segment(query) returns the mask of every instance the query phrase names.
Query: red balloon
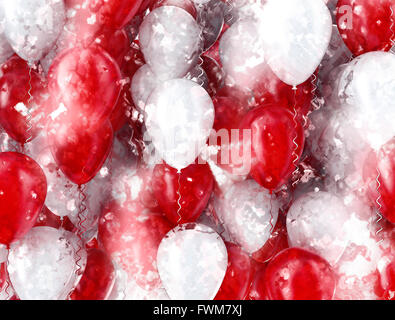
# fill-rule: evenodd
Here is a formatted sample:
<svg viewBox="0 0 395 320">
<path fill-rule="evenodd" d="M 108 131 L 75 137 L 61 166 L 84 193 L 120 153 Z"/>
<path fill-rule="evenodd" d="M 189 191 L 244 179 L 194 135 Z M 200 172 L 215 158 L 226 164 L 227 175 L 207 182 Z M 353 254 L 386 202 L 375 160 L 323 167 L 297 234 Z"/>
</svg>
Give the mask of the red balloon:
<svg viewBox="0 0 395 320">
<path fill-rule="evenodd" d="M 0 243 L 8 246 L 12 242 L 21 238 L 33 227 L 40 212 L 44 204 L 47 192 L 47 184 L 45 174 L 37 163 L 29 157 L 20 153 L 10 152 L 4 152 L 0 154 Z"/>
<path fill-rule="evenodd" d="M 159 245 L 163 237 L 171 230 L 172 226 L 161 214 L 157 214 L 149 211 L 138 201 L 129 201 L 121 205 L 114 201 L 107 205 L 102 214 L 99 224 L 98 236 L 105 249 L 110 255 L 130 276 L 134 278 L 137 284 L 143 288 L 150 289 L 159 287 L 161 283 L 156 265 L 156 256 Z"/>
<path fill-rule="evenodd" d="M 60 112 L 64 111 L 63 116 L 68 118 L 67 121 L 73 123 L 78 123 L 85 127 L 100 127 L 112 113 L 119 96 L 121 88 L 121 75 L 119 67 L 109 54 L 98 46 L 91 46 L 88 48 L 74 48 L 65 51 L 56 57 L 49 71 L 49 88 L 54 100 L 54 109 Z"/>
<path fill-rule="evenodd" d="M 114 132 L 119 131 L 131 116 L 133 111 L 134 105 L 132 99 L 130 87 L 131 87 L 131 80 L 136 71 L 145 63 L 143 56 L 137 44 L 133 42 L 127 53 L 122 57 L 122 61 L 120 65 L 122 73 L 124 77 L 122 83 L 122 87 L 120 95 L 118 100 L 115 106 L 113 111 L 110 116 L 110 120 L 113 127 Z M 136 136 L 135 132 L 133 136 Z"/>
<path fill-rule="evenodd" d="M 110 0 L 112 1 L 104 0 L 66 0 L 66 6 L 69 8 L 74 8 L 77 12 L 74 18 L 76 25 L 84 30 L 89 26 L 92 27 L 87 30 L 96 31 L 101 30 L 104 28 L 108 28 L 113 30 L 122 28 L 130 21 L 137 12 L 143 0 Z"/>
<path fill-rule="evenodd" d="M 300 120 L 307 116 L 312 109 L 312 101 L 316 87 L 316 76 L 314 75 L 301 84 L 297 86 L 297 91 L 293 90 L 293 87 L 282 82 L 272 71 L 268 66 L 265 74 L 263 75 L 254 91 L 254 96 L 255 100 L 258 105 L 263 103 L 268 104 L 275 104 L 289 109 L 294 114 L 296 111 L 296 117 Z"/>
<path fill-rule="evenodd" d="M 276 106 L 269 105 L 258 107 L 250 111 L 244 118 L 240 126 L 241 129 L 246 129 L 251 130 L 251 142 L 240 146 L 241 149 L 239 154 L 247 154 L 246 152 L 242 153 L 244 148 L 251 148 L 251 168 L 250 175 L 262 186 L 270 190 L 274 190 L 284 184 L 294 171 L 297 163 L 302 153 L 304 144 L 304 132 L 302 127 L 290 111 L 284 108 Z"/>
<path fill-rule="evenodd" d="M 252 258 L 256 261 L 261 263 L 265 263 L 269 261 L 276 255 L 280 252 L 288 247 L 288 243 L 286 227 L 285 220 L 282 215 L 280 215 L 274 228 L 269 238 L 266 242 L 264 246 L 257 251 L 252 254 Z"/>
<path fill-rule="evenodd" d="M 208 87 L 207 92 L 211 95 L 209 96 L 214 97 L 220 90 L 223 86 L 225 81 L 225 73 L 221 65 L 214 59 L 208 56 L 203 55 L 202 57 L 201 57 L 203 61 L 202 66 L 203 68 L 206 73 L 208 80 Z"/>
<path fill-rule="evenodd" d="M 368 186 L 368 194 L 373 204 L 379 209 L 379 205 L 375 202 L 378 201 L 380 205 L 380 211 L 386 219 L 392 223 L 395 223 L 395 139 L 392 139 L 379 149 L 377 155 L 373 150 L 368 156 L 364 164 L 363 173 L 364 180 Z M 375 181 L 378 177 L 379 184 Z"/>
<path fill-rule="evenodd" d="M 127 121 L 128 117 L 127 113 L 131 114 L 133 108 L 132 99 L 130 91 L 130 83 L 123 85 L 120 96 L 116 104 L 114 109 L 109 118 L 114 132 L 120 130 Z"/>
<path fill-rule="evenodd" d="M 145 64 L 145 61 L 143 55 L 137 42 L 133 42 L 130 49 L 126 55 L 124 56 L 123 61 L 121 65 L 121 69 L 124 76 L 129 78 L 130 80 L 134 77 L 133 76 L 138 69 Z"/>
<path fill-rule="evenodd" d="M 45 78 L 44 80 L 34 68 L 30 72 L 31 79 L 29 82 L 29 67 L 27 63 L 17 56 L 14 56 L 1 66 L 0 89 L 0 123 L 9 135 L 15 140 L 23 144 L 33 139 L 44 125 L 44 121 L 46 116 L 46 109 L 44 95 L 46 87 Z"/>
<path fill-rule="evenodd" d="M 300 248 L 291 248 L 282 251 L 275 257 L 269 263 L 265 270 L 263 281 L 267 295 L 270 300 L 332 300 L 336 285 L 336 277 L 331 267 L 327 261 L 315 254 Z"/>
<path fill-rule="evenodd" d="M 251 260 L 247 254 L 241 250 L 238 246 L 231 243 L 226 243 L 227 250 L 228 254 L 228 265 L 225 277 L 219 290 L 214 300 L 243 300 L 247 294 L 252 280 L 253 272 L 253 268 Z"/>
<path fill-rule="evenodd" d="M 137 15 L 138 15 L 145 12 L 150 6 L 151 8 L 151 5 L 155 3 L 156 0 L 142 0 L 142 3 L 138 11 Z"/>
<path fill-rule="evenodd" d="M 49 123 L 48 129 L 48 135 L 51 151 L 57 164 L 67 178 L 76 184 L 81 185 L 90 181 L 97 173 L 101 168 L 107 157 L 111 149 L 113 138 L 113 132 L 110 121 L 108 119 L 102 126 L 95 130 L 86 130 L 85 128 L 68 123 L 59 121 Z"/>
<path fill-rule="evenodd" d="M 110 294 L 115 281 L 115 270 L 111 260 L 104 250 L 92 248 L 87 250 L 87 263 L 83 274 L 77 286 L 70 295 L 70 300 L 106 300 Z"/>
<path fill-rule="evenodd" d="M 7 276 L 6 265 L 5 263 L 0 263 L 0 292 L 1 292 L 7 288 L 8 274 Z"/>
<path fill-rule="evenodd" d="M 392 47 L 391 40 L 395 40 L 394 14 L 391 11 L 395 12 L 395 4 L 393 0 L 339 0 L 337 4 L 336 16 L 338 29 L 345 43 L 354 55 L 358 56 L 364 53 L 375 51 L 387 51 Z"/>
<path fill-rule="evenodd" d="M 106 31 L 95 39 L 95 43 L 108 52 L 111 56 L 118 64 L 120 67 L 122 63 L 125 56 L 129 52 L 130 46 L 129 39 L 127 33 L 124 29 L 114 31 L 108 30 Z"/>
<path fill-rule="evenodd" d="M 62 224 L 61 218 L 58 216 L 54 214 L 44 205 L 36 220 L 34 227 L 45 226 L 46 226 L 58 229 Z M 68 217 L 63 217 L 66 218 Z"/>
<path fill-rule="evenodd" d="M 180 174 L 173 168 L 166 164 L 157 164 L 154 169 L 153 176 L 152 185 L 154 193 L 159 205 L 170 221 L 175 224 L 181 224 L 196 221 L 206 206 L 213 190 L 214 179 L 208 164 L 192 164 L 181 170 Z"/>
<path fill-rule="evenodd" d="M 259 264 L 255 273 L 253 279 L 251 286 L 249 290 L 248 295 L 246 300 L 270 300 L 267 294 L 264 277 L 265 273 L 265 266 L 267 265 L 263 265 Z"/>
</svg>

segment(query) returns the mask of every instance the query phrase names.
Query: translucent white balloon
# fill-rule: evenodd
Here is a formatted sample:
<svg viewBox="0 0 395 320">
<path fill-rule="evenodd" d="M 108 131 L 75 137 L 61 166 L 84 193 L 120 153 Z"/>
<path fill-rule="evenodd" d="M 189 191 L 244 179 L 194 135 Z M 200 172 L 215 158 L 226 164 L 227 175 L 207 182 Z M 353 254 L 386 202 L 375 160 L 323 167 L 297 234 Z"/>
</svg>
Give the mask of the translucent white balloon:
<svg viewBox="0 0 395 320">
<path fill-rule="evenodd" d="M 14 52 L 6 37 L 4 33 L 4 22 L 5 22 L 4 18 L 4 14 L 2 6 L 0 4 L 0 64 L 3 64 L 13 53 Z"/>
<path fill-rule="evenodd" d="M 279 204 L 275 198 L 271 199 L 271 196 L 268 191 L 259 185 L 253 180 L 244 180 L 246 181 L 236 183 L 230 187 L 222 199 L 216 199 L 215 206 L 215 211 L 218 217 L 221 221 L 233 240 L 243 248 L 246 252 L 251 253 L 255 252 L 263 246 L 269 238 L 272 231 L 277 221 L 278 217 Z"/>
<path fill-rule="evenodd" d="M 139 39 L 141 47 L 145 60 L 155 74 L 168 79 L 183 77 L 187 72 L 196 62 L 199 54 L 200 36 L 201 31 L 197 23 L 191 15 L 183 9 L 172 6 L 163 6 L 154 10 L 146 17 L 141 25 L 139 33 Z"/>
<path fill-rule="evenodd" d="M 231 84 L 247 90 L 251 90 L 254 88 L 260 77 L 268 67 L 265 58 L 263 46 L 262 42 L 257 31 L 257 24 L 253 21 L 240 21 L 232 25 L 221 37 L 219 51 L 220 57 L 224 70 L 228 77 L 227 81 Z"/>
<path fill-rule="evenodd" d="M 141 66 L 134 75 L 132 81 L 131 89 L 132 97 L 134 104 L 139 111 L 143 113 L 145 110 L 145 106 L 150 95 L 156 87 L 164 81 L 172 79 L 167 79 L 156 75 L 152 71 L 149 65 L 145 64 L 146 65 Z M 208 81 L 207 76 L 203 68 L 197 65 L 187 73 L 184 78 L 195 82 L 200 85 L 207 90 L 208 85 Z"/>
<path fill-rule="evenodd" d="M 79 280 L 85 267 L 86 261 L 86 253 L 84 249 L 79 250 L 81 245 L 77 236 L 70 232 L 49 227 L 35 227 L 21 240 L 12 244 L 10 248 L 8 270 L 11 282 L 20 299 L 25 300 L 60 300 L 65 299 L 74 286 Z"/>
<path fill-rule="evenodd" d="M 260 27 L 256 31 L 260 36 L 263 41 L 267 60 L 274 73 L 284 82 L 290 85 L 295 86 L 304 82 L 312 75 L 319 65 L 326 51 L 331 37 L 332 27 L 332 19 L 329 10 L 323 1 L 319 0 L 268 0 L 264 6 L 263 12 L 260 18 Z"/>
<path fill-rule="evenodd" d="M 226 248 L 222 239 L 215 231 L 208 227 L 200 224 L 186 224 L 177 227 L 169 232 L 162 241 L 158 249 L 157 258 L 157 264 L 159 273 L 163 284 L 169 297 L 174 300 L 212 300 L 216 295 L 223 281 L 227 268 L 228 261 Z"/>
<path fill-rule="evenodd" d="M 346 222 L 349 220 L 350 216 L 346 207 L 341 199 L 331 193 L 320 191 L 306 194 L 301 197 L 294 202 L 288 212 L 287 217 L 287 229 L 290 245 L 293 246 L 305 248 L 314 252 L 326 259 L 330 263 L 335 264 L 343 253 L 348 243 L 347 235 L 345 231 Z"/>
<path fill-rule="evenodd" d="M 33 158 L 39 163 L 45 174 L 47 179 L 47 196 L 45 202 L 45 204 L 52 213 L 61 217 L 68 216 L 70 217 L 78 215 L 79 199 L 79 195 L 78 186 L 74 184 L 65 177 L 61 171 L 53 158 L 50 147 L 48 147 L 39 152 L 41 153 Z"/>
<path fill-rule="evenodd" d="M 126 271 L 125 271 L 119 267 L 116 270 L 116 277 L 114 286 L 108 300 L 170 300 L 164 288 L 155 288 L 151 290 L 146 290 L 140 287 L 136 282 L 133 277 L 129 276 Z"/>
<path fill-rule="evenodd" d="M 47 141 L 46 134 L 42 133 L 35 138 L 32 142 L 28 144 L 25 152 L 37 162 L 44 171 L 47 181 L 47 196 L 45 202 L 45 204 L 50 211 L 56 215 L 61 217 L 68 216 L 70 217 L 78 215 L 79 195 L 78 186 L 74 184 L 66 178 L 55 161 Z"/>
<path fill-rule="evenodd" d="M 161 81 L 152 71 L 149 65 L 145 64 L 137 70 L 137 71 L 134 75 L 132 80 L 131 91 L 134 104 L 139 111 L 143 113 L 148 98 L 157 85 L 161 84 Z"/>
<path fill-rule="evenodd" d="M 148 134 L 151 138 L 157 152 L 166 163 L 175 168 L 180 170 L 193 163 L 206 144 L 206 141 L 212 128 L 214 119 L 214 109 L 212 101 L 210 97 L 206 91 L 193 81 L 182 79 L 175 79 L 164 82 L 155 89 L 149 98 L 146 107 L 146 125 Z"/>
<path fill-rule="evenodd" d="M 347 67 L 341 75 L 338 94 L 343 108 L 348 108 L 352 114 L 353 127 L 358 130 L 371 147 L 377 150 L 390 139 L 395 136 L 395 127 L 393 123 L 395 116 L 395 55 L 387 52 L 369 52 L 353 60 Z"/>
<path fill-rule="evenodd" d="M 84 191 L 77 189 L 78 193 L 76 200 L 78 205 L 77 213 L 69 216 L 71 221 L 79 230 L 83 231 L 88 230 L 94 233 L 97 227 L 99 217 L 105 204 L 111 196 L 111 178 L 110 174 L 111 167 L 110 163 L 111 159 L 109 158 L 104 164 L 100 170 L 92 180 L 87 183 Z M 82 201 L 84 206 L 86 206 L 86 210 L 81 211 L 79 207 Z M 89 238 L 91 233 L 86 233 L 87 238 Z M 82 199 L 86 197 L 86 200 Z"/>
<path fill-rule="evenodd" d="M 9 42 L 16 53 L 22 58 L 30 63 L 38 61 L 51 49 L 59 35 L 63 27 L 65 19 L 65 8 L 63 0 L 1 0 L 0 3 L 4 11 L 4 32 Z"/>
</svg>

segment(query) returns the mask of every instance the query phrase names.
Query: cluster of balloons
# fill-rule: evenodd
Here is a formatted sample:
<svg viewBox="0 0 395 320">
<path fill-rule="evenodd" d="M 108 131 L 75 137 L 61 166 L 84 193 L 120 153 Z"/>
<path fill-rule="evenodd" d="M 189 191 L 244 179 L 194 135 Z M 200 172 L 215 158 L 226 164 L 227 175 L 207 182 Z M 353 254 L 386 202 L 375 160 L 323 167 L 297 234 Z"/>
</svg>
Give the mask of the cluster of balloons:
<svg viewBox="0 0 395 320">
<path fill-rule="evenodd" d="M 392 121 L 395 116 L 395 55 L 391 49 L 395 40 L 395 0 L 17 0 L 0 2 L 0 299 L 217 299 L 288 300 L 311 299 L 393 299 L 395 291 L 395 182 L 395 132 Z"/>
</svg>

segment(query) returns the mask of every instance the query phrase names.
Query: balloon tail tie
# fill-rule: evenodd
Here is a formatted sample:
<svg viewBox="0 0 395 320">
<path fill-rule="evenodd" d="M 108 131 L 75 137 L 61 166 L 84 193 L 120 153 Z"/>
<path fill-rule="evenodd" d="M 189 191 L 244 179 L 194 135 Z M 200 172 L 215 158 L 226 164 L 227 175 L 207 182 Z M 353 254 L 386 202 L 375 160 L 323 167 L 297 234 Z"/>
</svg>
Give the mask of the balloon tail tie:
<svg viewBox="0 0 395 320">
<path fill-rule="evenodd" d="M 177 202 L 178 206 L 177 214 L 179 218 L 178 219 L 177 224 L 179 224 L 182 219 L 181 213 L 180 213 L 182 208 L 181 203 L 181 195 L 180 191 L 181 185 L 180 181 L 181 177 L 181 170 L 179 170 L 177 171 L 178 179 L 178 187 L 177 192 L 178 198 Z"/>
<path fill-rule="evenodd" d="M 383 218 L 382 214 L 381 213 L 382 206 L 380 202 L 381 196 L 380 190 L 381 184 L 379 180 L 380 176 L 380 172 L 378 168 L 376 168 L 377 173 L 376 182 L 377 187 L 376 190 L 378 196 L 376 199 L 377 208 L 376 212 L 377 218 L 375 222 L 377 224 L 378 228 L 378 229 L 376 232 L 376 236 L 378 236 L 383 229 L 382 224 L 381 226 L 381 221 Z M 380 239 L 377 243 L 381 243 L 383 240 L 384 239 Z"/>
<path fill-rule="evenodd" d="M 299 182 L 298 174 L 299 176 L 299 168 L 298 163 L 299 159 L 298 152 L 299 146 L 297 142 L 298 135 L 297 134 L 298 125 L 297 118 L 298 114 L 296 108 L 296 99 L 297 87 L 295 86 L 293 87 L 294 93 L 294 103 L 293 110 L 294 112 L 293 119 L 295 131 L 295 136 L 293 139 L 293 143 L 295 147 L 293 151 L 294 160 L 293 161 L 294 168 L 295 168 L 292 174 L 292 175 L 295 180 L 292 184 L 292 188 L 293 187 Z"/>
<path fill-rule="evenodd" d="M 78 218 L 78 228 L 77 235 L 79 238 L 78 248 L 76 252 L 77 259 L 76 263 L 77 267 L 76 274 L 79 275 L 82 271 L 82 266 L 80 263 L 82 259 L 81 252 L 83 249 L 83 244 L 84 242 L 83 237 L 85 233 L 87 230 L 84 224 L 87 219 L 86 214 L 87 209 L 86 202 L 87 197 L 86 194 L 86 185 L 81 185 L 78 187 L 79 191 L 80 203 L 79 207 Z"/>
</svg>

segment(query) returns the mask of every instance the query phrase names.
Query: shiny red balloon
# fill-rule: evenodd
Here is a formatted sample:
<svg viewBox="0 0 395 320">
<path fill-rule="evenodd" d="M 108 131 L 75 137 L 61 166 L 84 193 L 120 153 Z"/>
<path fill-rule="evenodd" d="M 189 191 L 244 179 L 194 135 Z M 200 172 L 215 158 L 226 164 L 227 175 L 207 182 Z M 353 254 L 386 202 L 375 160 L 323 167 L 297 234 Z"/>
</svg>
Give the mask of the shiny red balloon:
<svg viewBox="0 0 395 320">
<path fill-rule="evenodd" d="M 130 85 L 131 87 L 131 80 L 136 71 L 145 63 L 143 56 L 137 44 L 133 42 L 127 53 L 122 57 L 122 61 L 120 65 L 123 76 L 121 93 L 113 111 L 110 116 L 110 120 L 113 127 L 114 132 L 119 131 L 122 127 L 132 116 L 134 106 L 131 94 Z M 136 133 L 132 134 L 135 138 Z"/>
<path fill-rule="evenodd" d="M 65 121 L 55 121 L 48 124 L 47 132 L 52 154 L 59 167 L 66 177 L 76 184 L 81 185 L 90 181 L 97 173 L 101 168 L 107 157 L 111 149 L 113 138 L 113 131 L 109 119 L 98 128 L 94 130 L 87 130 L 83 127 L 74 125 Z"/>
<path fill-rule="evenodd" d="M 264 277 L 265 275 L 265 269 L 266 265 L 260 264 L 256 266 L 256 271 L 253 278 L 251 286 L 248 293 L 246 300 L 270 300 L 267 294 Z"/>
<path fill-rule="evenodd" d="M 153 191 L 159 205 L 170 221 L 175 224 L 181 224 L 189 222 L 193 222 L 197 220 L 207 204 L 212 192 L 214 184 L 214 179 L 208 164 L 192 164 L 181 170 L 180 174 L 173 168 L 166 164 L 157 164 L 154 169 L 153 173 L 152 184 Z"/>
<path fill-rule="evenodd" d="M 156 265 L 156 256 L 159 245 L 164 236 L 171 230 L 172 226 L 161 214 L 153 213 L 148 210 L 138 201 L 128 201 L 122 204 L 122 205 L 114 201 L 107 205 L 102 214 L 99 224 L 98 236 L 105 249 L 110 255 L 120 266 L 124 270 L 132 277 L 133 277 L 138 285 L 146 289 L 158 288 L 161 284 Z"/>
<path fill-rule="evenodd" d="M 44 125 L 47 111 L 45 103 L 45 98 L 46 82 L 35 69 L 31 69 L 26 62 L 17 56 L 13 56 L 5 63 L 1 66 L 0 89 L 0 124 L 13 139 L 23 144 L 33 139 Z"/>
<path fill-rule="evenodd" d="M 87 128 L 100 127 L 106 121 L 113 111 L 121 90 L 121 75 L 120 70 L 117 64 L 109 54 L 98 46 L 91 46 L 85 49 L 77 47 L 63 52 L 55 58 L 49 71 L 49 89 L 53 99 L 53 109 L 60 113 L 63 112 L 63 117 L 67 117 L 67 121 L 71 123 L 77 123 Z"/>
<path fill-rule="evenodd" d="M 247 294 L 250 287 L 254 271 L 250 257 L 243 251 L 238 246 L 231 243 L 226 243 L 227 250 L 228 254 L 228 265 L 225 277 L 219 290 L 214 300 L 243 300 Z"/>
<path fill-rule="evenodd" d="M 336 276 L 328 262 L 319 256 L 315 254 L 300 248 L 291 248 L 282 251 L 275 257 L 271 260 L 265 270 L 262 281 L 269 300 L 332 300 L 336 285 Z"/>
<path fill-rule="evenodd" d="M 339 0 L 337 4 L 336 18 L 339 31 L 345 43 L 354 55 L 358 56 L 364 53 L 375 51 L 387 51 L 392 47 L 391 40 L 395 40 L 394 14 L 395 10 L 395 4 L 393 0 Z"/>
<path fill-rule="evenodd" d="M 368 194 L 373 204 L 379 209 L 380 204 L 380 211 L 387 220 L 395 224 L 395 139 L 391 139 L 376 153 L 372 151 L 368 156 L 364 164 L 363 173 L 364 180 L 368 186 Z M 378 201 L 379 205 L 375 202 Z"/>
<path fill-rule="evenodd" d="M 292 86 L 286 84 L 279 79 L 272 71 L 269 67 L 268 67 L 264 75 L 261 77 L 259 82 L 254 90 L 254 95 L 255 101 L 258 105 L 263 103 L 268 104 L 275 104 L 287 108 L 294 114 L 296 113 L 297 120 L 303 120 L 312 109 L 312 101 L 316 87 L 316 81 L 317 77 L 314 75 L 298 86 L 295 91 Z"/>
<path fill-rule="evenodd" d="M 280 252 L 288 247 L 288 243 L 285 219 L 280 215 L 274 228 L 271 234 L 270 233 L 270 238 L 266 241 L 265 245 L 257 251 L 253 253 L 251 257 L 256 261 L 261 263 L 265 263 L 269 261 L 276 255 Z"/>
<path fill-rule="evenodd" d="M 225 73 L 223 69 L 219 63 L 214 59 L 208 56 L 205 55 L 201 56 L 201 57 L 203 61 L 202 66 L 207 76 L 208 80 L 208 85 L 207 92 L 211 95 L 209 96 L 214 97 L 220 90 L 224 85 L 225 79 Z"/>
<path fill-rule="evenodd" d="M 114 266 L 110 258 L 104 250 L 92 248 L 87 250 L 87 263 L 83 274 L 77 286 L 70 295 L 70 300 L 106 300 L 110 294 L 115 281 L 115 271 Z"/>
<path fill-rule="evenodd" d="M 45 174 L 37 163 L 29 157 L 20 153 L 10 152 L 4 152 L 0 154 L 0 243 L 8 246 L 12 242 L 21 238 L 33 227 L 40 212 L 44 204 L 47 192 L 47 184 Z"/>
<path fill-rule="evenodd" d="M 126 25 L 133 17 L 137 12 L 143 0 L 65 0 L 67 8 L 73 8 L 76 10 L 75 21 L 76 25 L 81 28 L 88 26 L 92 26 L 90 30 L 101 30 L 104 28 L 108 28 L 113 30 L 120 29 Z"/>
<path fill-rule="evenodd" d="M 115 31 L 107 30 L 95 39 L 95 43 L 105 50 L 110 54 L 113 59 L 117 62 L 120 67 L 122 63 L 124 58 L 124 57 L 128 52 L 130 48 L 129 38 L 125 29 L 121 29 Z"/>
<path fill-rule="evenodd" d="M 238 129 L 241 122 L 249 110 L 249 107 L 237 100 L 229 97 L 221 96 L 213 98 L 213 102 L 215 110 L 215 115 L 213 127 L 217 132 L 223 129 L 227 130 L 230 138 L 230 133 L 232 129 Z"/>
<path fill-rule="evenodd" d="M 258 107 L 250 111 L 244 118 L 239 127 L 243 130 L 250 130 L 251 134 L 251 141 L 240 146 L 240 154 L 244 155 L 248 155 L 245 148 L 250 148 L 251 152 L 251 166 L 250 175 L 262 186 L 270 190 L 274 190 L 284 184 L 295 170 L 295 166 L 298 162 L 302 153 L 304 144 L 304 132 L 302 127 L 289 110 L 281 107 L 270 105 Z"/>
</svg>

